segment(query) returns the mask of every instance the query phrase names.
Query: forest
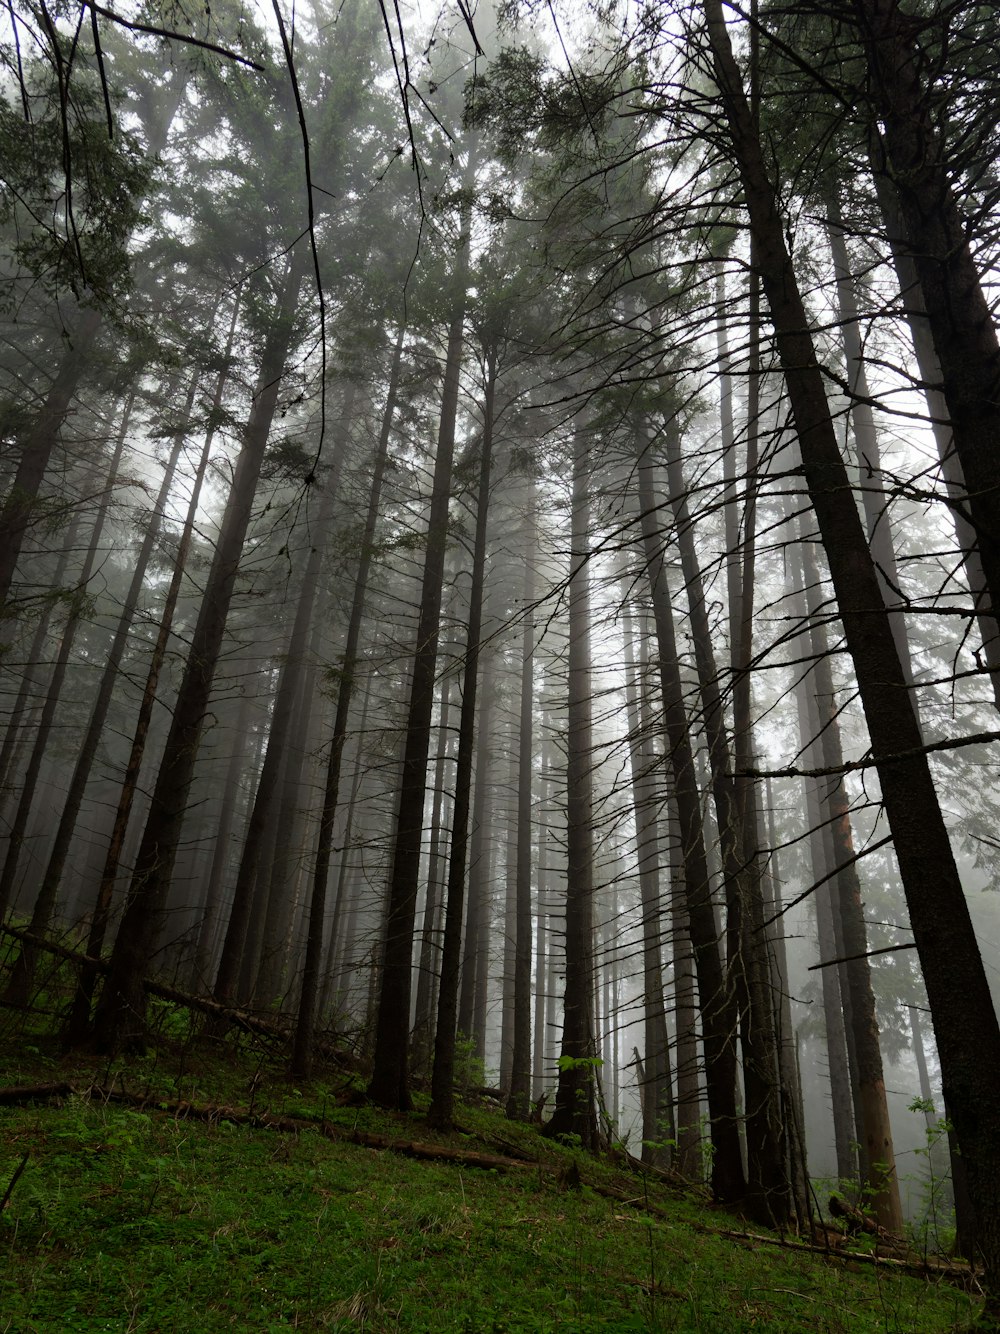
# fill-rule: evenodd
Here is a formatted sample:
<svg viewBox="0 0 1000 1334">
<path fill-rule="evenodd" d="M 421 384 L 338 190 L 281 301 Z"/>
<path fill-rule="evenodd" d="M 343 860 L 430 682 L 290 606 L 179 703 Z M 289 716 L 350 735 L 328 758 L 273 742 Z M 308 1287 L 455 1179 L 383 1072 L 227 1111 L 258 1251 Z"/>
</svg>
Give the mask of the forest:
<svg viewBox="0 0 1000 1334">
<path fill-rule="evenodd" d="M 1000 9 L 977 0 L 539 0 L 266 4 L 10 0 L 0 21 L 0 1039 L 4 1104 L 56 1096 L 23 1052 L 95 1071 L 144 1069 L 151 1052 L 237 1054 L 256 1044 L 297 1087 L 346 1070 L 352 1105 L 395 1116 L 435 1144 L 468 1123 L 470 1097 L 561 1150 L 622 1159 L 782 1237 L 812 1235 L 835 1219 L 886 1242 L 933 1218 L 937 1249 L 974 1275 L 984 1328 L 1000 1321 L 1000 905 L 1000 783 L 1000 373 L 996 118 Z"/>
</svg>

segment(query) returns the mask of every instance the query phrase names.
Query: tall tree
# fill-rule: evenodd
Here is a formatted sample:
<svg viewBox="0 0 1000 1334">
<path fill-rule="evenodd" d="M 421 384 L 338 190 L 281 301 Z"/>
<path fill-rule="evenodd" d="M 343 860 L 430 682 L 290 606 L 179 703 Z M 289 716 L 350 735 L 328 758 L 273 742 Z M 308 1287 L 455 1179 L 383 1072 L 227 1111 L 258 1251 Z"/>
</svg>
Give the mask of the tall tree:
<svg viewBox="0 0 1000 1334">
<path fill-rule="evenodd" d="M 396 410 L 406 327 L 400 323 L 395 341 L 386 400 L 372 466 L 372 476 L 359 560 L 338 683 L 333 729 L 326 769 L 318 839 L 307 921 L 307 937 L 292 1059 L 293 1072 L 302 1078 L 308 1074 L 311 1061 L 311 1042 L 316 1019 L 325 907 L 334 829 L 340 796 L 341 768 L 359 661 L 359 649 L 376 528 L 379 513 L 391 431 Z"/>
<path fill-rule="evenodd" d="M 468 618 L 454 788 L 455 793 L 450 853 L 446 889 L 440 978 L 431 1085 L 430 1123 L 437 1128 L 450 1129 L 452 1125 L 463 916 L 467 870 L 467 849 L 475 738 L 477 693 L 486 565 L 486 553 L 492 464 L 498 358 L 496 342 L 484 346 L 483 419 L 476 507 L 476 519 L 468 605 Z"/>
<path fill-rule="evenodd" d="M 1000 343 L 952 181 L 947 144 L 935 117 L 936 92 L 925 82 L 925 56 L 910 19 L 895 0 L 852 0 L 851 8 L 867 56 L 873 108 L 880 124 L 886 172 L 897 194 L 905 232 L 905 243 L 916 271 L 941 370 L 955 448 L 967 488 L 967 501 L 995 617 L 1000 607 L 1000 470 L 994 445 L 1000 431 Z"/>
<path fill-rule="evenodd" d="M 463 350 L 471 200 L 464 200 L 451 289 L 452 311 L 448 327 L 442 395 L 416 639 L 388 901 L 375 1036 L 375 1049 L 369 1096 L 382 1106 L 409 1109 L 408 1056 L 412 949 L 423 830 L 423 815 L 437 654 L 460 375 Z M 471 149 L 466 169 L 467 192 L 475 178 Z"/>
<path fill-rule="evenodd" d="M 660 510 L 646 438 L 638 436 L 638 494 L 642 548 L 651 597 L 664 716 L 664 731 L 679 825 L 679 849 L 689 937 L 694 955 L 705 1058 L 705 1079 L 712 1147 L 712 1188 L 717 1200 L 732 1203 L 744 1199 L 746 1191 L 736 1104 L 736 1039 L 737 1017 L 734 997 L 724 974 L 706 850 L 701 799 L 675 633 L 669 579 L 657 517 Z"/>
<path fill-rule="evenodd" d="M 246 945 L 256 883 L 264 877 L 267 869 L 261 855 L 265 836 L 271 824 L 279 794 L 279 781 L 307 666 L 307 644 L 310 637 L 323 557 L 326 551 L 347 438 L 353 423 L 357 384 L 349 380 L 333 432 L 320 503 L 299 590 L 294 617 L 281 669 L 266 748 L 245 838 L 229 921 L 214 985 L 214 997 L 225 1005 L 234 999 Z M 255 974 L 258 960 L 248 961 Z"/>
<path fill-rule="evenodd" d="M 977 942 L 870 553 L 841 458 L 806 315 L 785 240 L 781 216 L 746 99 L 719 0 L 703 0 L 708 39 L 721 104 L 758 249 L 758 263 L 801 451 L 804 477 L 828 559 L 846 640 L 854 665 L 917 948 L 926 981 L 945 1082 L 960 1143 L 969 1168 L 971 1193 L 977 1210 L 990 1210 L 1000 1184 L 1000 1115 L 983 1076 L 984 1068 L 1000 1064 L 1000 1033 Z M 980 1238 L 992 1306 L 1000 1299 L 1000 1216 L 982 1223 Z M 967 481 L 974 490 L 978 480 L 966 470 Z"/>
<path fill-rule="evenodd" d="M 191 645 L 130 886 L 95 1023 L 98 1040 L 107 1047 L 142 1039 L 145 1014 L 144 978 L 160 929 L 197 754 L 258 481 L 285 366 L 293 341 L 298 296 L 311 256 L 301 244 L 291 254 L 274 317 L 263 351 L 253 404 Z"/>
<path fill-rule="evenodd" d="M 594 915 L 593 753 L 590 573 L 591 540 L 591 469 L 593 425 L 581 411 L 573 422 L 570 569 L 567 594 L 569 626 L 566 749 L 567 889 L 564 945 L 565 979 L 562 1038 L 554 1112 L 546 1127 L 547 1135 L 575 1135 L 586 1148 L 598 1147 L 596 1099 L 598 1061 L 594 1012 L 595 968 Z"/>
<path fill-rule="evenodd" d="M 645 635 L 640 638 L 638 654 L 634 647 L 635 632 L 627 601 L 624 634 L 629 752 L 642 916 L 644 1060 L 641 1074 L 642 1160 L 669 1166 L 672 1155 L 669 1146 L 676 1141 L 662 957 L 665 932 L 661 898 L 660 844 L 657 825 L 655 763 L 651 741 L 646 670 L 648 663 Z"/>
<path fill-rule="evenodd" d="M 535 593 L 535 558 L 537 515 L 537 502 L 534 478 L 529 473 L 524 517 L 524 581 L 522 591 L 522 631 L 516 778 L 517 808 L 516 830 L 514 963 L 512 983 L 513 1016 L 510 1084 L 506 1108 L 507 1116 L 513 1119 L 527 1119 L 531 1089 L 531 1042 L 532 881 L 534 737 Z"/>
</svg>

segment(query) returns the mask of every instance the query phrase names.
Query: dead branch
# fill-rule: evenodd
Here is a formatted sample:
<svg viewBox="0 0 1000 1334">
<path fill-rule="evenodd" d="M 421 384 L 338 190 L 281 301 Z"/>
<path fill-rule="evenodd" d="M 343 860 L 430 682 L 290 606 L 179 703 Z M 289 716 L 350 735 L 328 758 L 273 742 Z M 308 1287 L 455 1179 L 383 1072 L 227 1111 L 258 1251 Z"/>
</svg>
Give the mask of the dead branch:
<svg viewBox="0 0 1000 1334">
<path fill-rule="evenodd" d="M 739 776 L 757 779 L 795 777 L 817 778 L 858 772 L 890 763 L 903 763 L 923 755 L 1000 741 L 1000 731 L 992 730 L 968 735 L 964 737 L 937 741 L 891 754 L 849 762 L 834 766 L 815 768 L 786 767 L 774 770 L 766 770 L 751 768 L 741 770 Z"/>
<path fill-rule="evenodd" d="M 149 995 L 210 1016 L 225 1019 L 234 1026 L 253 1035 L 287 1043 L 291 1035 L 291 1027 L 276 1021 L 262 1019 L 242 1009 L 225 1005 L 209 997 L 195 995 L 150 979 L 143 979 L 143 989 Z M 88 967 L 105 974 L 110 970 L 108 961 L 55 943 L 35 934 L 8 925 L 0 926 L 1 932 L 82 967 Z M 324 1054 L 349 1065 L 349 1059 L 346 1054 L 328 1043 L 317 1044 Z"/>
<path fill-rule="evenodd" d="M 512 1158 L 483 1153 L 475 1150 L 396 1139 L 387 1136 L 336 1127 L 324 1120 L 274 1115 L 225 1105 L 198 1105 L 185 1100 L 160 1099 L 155 1093 L 132 1093 L 118 1087 L 109 1088 L 101 1085 L 75 1086 L 68 1082 L 0 1088 L 0 1105 L 11 1105 L 19 1103 L 55 1101 L 66 1096 L 75 1095 L 94 1101 L 122 1104 L 143 1110 L 158 1111 L 177 1120 L 195 1120 L 211 1124 L 226 1123 L 295 1134 L 312 1129 L 333 1142 L 348 1142 L 371 1149 L 389 1151 L 424 1160 L 452 1162 L 459 1165 L 501 1171 L 530 1165 Z"/>
<path fill-rule="evenodd" d="M 897 1258 L 875 1253 L 841 1250 L 831 1250 L 829 1246 L 782 1237 L 731 1230 L 710 1228 L 716 1235 L 745 1244 L 762 1244 L 822 1255 L 831 1260 L 855 1262 L 888 1268 L 919 1278 L 942 1278 L 967 1288 L 974 1287 L 974 1278 L 968 1266 L 941 1261 L 928 1257 Z"/>
<path fill-rule="evenodd" d="M 404 1141 L 356 1130 L 345 1136 L 326 1127 L 323 1132 L 331 1139 L 347 1138 L 359 1145 L 373 1149 L 386 1150 L 425 1160 L 451 1162 L 460 1165 L 500 1171 L 525 1168 L 528 1164 L 508 1157 L 502 1157 L 469 1150 L 412 1141 Z"/>
<path fill-rule="evenodd" d="M 30 1156 L 28 1152 L 24 1152 L 22 1156 L 21 1160 L 10 1179 L 3 1196 L 0 1200 L 0 1214 L 4 1211 L 10 1199 L 17 1182 L 23 1172 L 29 1161 Z"/>
</svg>

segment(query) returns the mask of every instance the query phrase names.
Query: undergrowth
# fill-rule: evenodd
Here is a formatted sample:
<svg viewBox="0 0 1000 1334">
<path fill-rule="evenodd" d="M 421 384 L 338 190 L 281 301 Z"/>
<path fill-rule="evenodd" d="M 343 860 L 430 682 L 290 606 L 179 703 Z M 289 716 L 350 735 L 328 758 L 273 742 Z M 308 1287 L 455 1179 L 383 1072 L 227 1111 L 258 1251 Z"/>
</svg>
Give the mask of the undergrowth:
<svg viewBox="0 0 1000 1334">
<path fill-rule="evenodd" d="M 742 1224 L 708 1208 L 706 1200 L 558 1146 L 480 1106 L 462 1104 L 455 1136 L 433 1136 L 418 1111 L 404 1117 L 346 1103 L 357 1081 L 338 1069 L 304 1087 L 290 1085 L 268 1056 L 175 1049 L 137 1062 L 67 1065 L 38 1043 L 0 1052 L 3 1085 L 66 1079 L 79 1088 L 95 1084 L 146 1098 L 143 1108 L 71 1094 L 57 1101 L 0 1108 L 0 1197 L 28 1155 L 0 1221 L 0 1331 L 29 1334 L 39 1331 L 186 1331 L 362 1330 L 478 1334 L 701 1331 L 705 1334 L 839 1334 L 843 1331 L 925 1334 L 955 1329 L 975 1311 L 970 1299 L 956 1288 L 749 1241 L 739 1244 L 718 1234 Z M 354 1131 L 533 1160 L 501 1171 L 412 1158 L 350 1141 Z M 195 1121 L 163 1108 L 180 1100 L 301 1119 L 297 1133 L 235 1124 L 222 1113 L 212 1121 Z M 575 1161 L 586 1184 L 570 1189 Z"/>
</svg>

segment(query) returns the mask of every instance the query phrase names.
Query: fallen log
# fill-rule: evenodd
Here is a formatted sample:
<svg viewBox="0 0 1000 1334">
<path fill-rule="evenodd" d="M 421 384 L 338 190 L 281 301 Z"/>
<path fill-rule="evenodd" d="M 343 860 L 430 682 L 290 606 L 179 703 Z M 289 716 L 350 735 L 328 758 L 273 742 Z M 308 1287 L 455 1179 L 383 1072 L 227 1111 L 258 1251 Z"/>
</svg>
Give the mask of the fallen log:
<svg viewBox="0 0 1000 1334">
<path fill-rule="evenodd" d="M 156 1111 L 179 1120 L 192 1119 L 212 1124 L 227 1123 L 296 1134 L 309 1130 L 316 1131 L 331 1141 L 350 1143 L 377 1150 L 394 1152 L 419 1159 L 443 1161 L 481 1169 L 501 1171 L 529 1166 L 523 1161 L 463 1148 L 430 1144 L 337 1127 L 324 1120 L 276 1115 L 224 1105 L 198 1105 L 185 1100 L 164 1099 L 153 1093 L 132 1093 L 122 1088 L 97 1085 L 76 1086 L 68 1082 L 0 1088 L 0 1104 L 7 1105 L 30 1102 L 51 1101 L 73 1095 L 97 1101 L 127 1105 L 141 1110 Z"/>
<path fill-rule="evenodd" d="M 477 1151 L 412 1141 L 395 1140 L 389 1137 L 354 1130 L 347 1136 L 352 1142 L 365 1147 L 395 1152 L 418 1159 L 450 1162 L 462 1166 L 476 1167 L 488 1170 L 504 1171 L 516 1168 L 524 1169 L 528 1164 L 516 1159 L 487 1154 Z M 345 1138 L 341 1136 L 329 1135 L 330 1138 Z"/>
<path fill-rule="evenodd" d="M 151 979 L 143 979 L 143 989 L 149 995 L 210 1016 L 226 1020 L 234 1026 L 253 1035 L 285 1043 L 291 1040 L 292 1026 L 269 1020 L 263 1020 L 244 1009 L 225 1005 L 209 997 L 189 993 Z M 0 929 L 3 933 L 83 967 L 89 967 L 103 974 L 109 972 L 109 961 L 61 945 L 24 930 L 4 924 Z M 346 1065 L 352 1065 L 348 1054 L 321 1038 L 316 1047 L 324 1054 Z"/>
<path fill-rule="evenodd" d="M 0 1088 L 0 1105 L 16 1105 L 37 1101 L 47 1101 L 73 1094 L 76 1090 L 72 1084 L 64 1082 L 16 1086 Z"/>
<path fill-rule="evenodd" d="M 968 1265 L 938 1260 L 928 1256 L 903 1258 L 881 1255 L 876 1252 L 860 1252 L 811 1243 L 786 1237 L 774 1237 L 761 1234 L 724 1229 L 705 1227 L 706 1231 L 743 1244 L 762 1244 L 822 1255 L 831 1260 L 867 1264 L 890 1269 L 915 1277 L 944 1279 L 966 1288 L 977 1290 L 976 1279 Z"/>
<path fill-rule="evenodd" d="M 0 1088 L 0 1105 L 15 1105 L 29 1102 L 50 1101 L 72 1095 L 159 1112 L 179 1120 L 190 1119 L 215 1124 L 222 1122 L 295 1134 L 311 1129 L 333 1142 L 350 1143 L 379 1151 L 395 1152 L 409 1157 L 495 1171 L 522 1170 L 541 1164 L 467 1149 L 427 1143 L 337 1127 L 322 1119 L 282 1116 L 224 1105 L 198 1105 L 185 1100 L 166 1100 L 151 1093 L 139 1094 L 99 1085 L 76 1086 L 67 1081 Z M 701 1230 L 746 1245 L 766 1245 L 821 1255 L 830 1260 L 868 1264 L 917 1277 L 943 1279 L 969 1290 L 977 1291 L 975 1276 L 967 1264 L 950 1263 L 931 1257 L 897 1257 L 847 1250 L 790 1238 L 695 1224 Z M 581 1178 L 581 1182 L 607 1200 L 656 1215 L 670 1216 L 663 1206 L 645 1196 L 633 1196 L 604 1184 L 588 1182 Z"/>
<path fill-rule="evenodd" d="M 884 1230 L 870 1217 L 838 1195 L 834 1194 L 829 1197 L 829 1212 L 832 1217 L 842 1219 L 848 1234 L 853 1235 L 861 1233 L 876 1236 L 886 1236 Z"/>
</svg>

